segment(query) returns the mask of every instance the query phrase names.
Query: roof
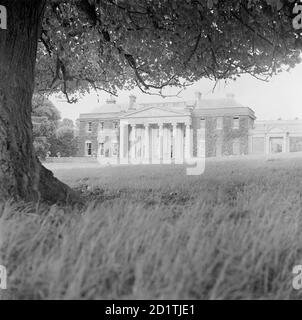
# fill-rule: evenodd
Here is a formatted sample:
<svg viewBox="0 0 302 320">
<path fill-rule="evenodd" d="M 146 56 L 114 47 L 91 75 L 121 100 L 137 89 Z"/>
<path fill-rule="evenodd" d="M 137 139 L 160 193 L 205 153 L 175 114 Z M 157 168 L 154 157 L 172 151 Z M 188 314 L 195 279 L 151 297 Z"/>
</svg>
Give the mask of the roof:
<svg viewBox="0 0 302 320">
<path fill-rule="evenodd" d="M 90 112 L 93 113 L 118 113 L 122 112 L 125 108 L 126 107 L 120 104 L 108 103 L 107 103 L 102 105 L 99 107 L 95 108 Z"/>
<path fill-rule="evenodd" d="M 141 103 L 140 106 L 141 108 L 152 107 L 156 107 L 165 109 L 176 110 L 174 109 L 181 110 L 186 110 L 188 103 L 185 101 L 179 101 L 177 102 L 167 102 L 149 103 Z"/>
<path fill-rule="evenodd" d="M 246 115 L 254 119 L 256 118 L 253 110 L 252 109 L 241 104 L 232 97 L 226 97 L 228 98 L 212 99 L 201 99 L 195 107 L 193 113 L 197 116 L 232 116 L 236 115 L 237 116 Z"/>
<path fill-rule="evenodd" d="M 198 114 L 201 112 L 209 113 L 209 115 L 216 112 L 220 114 L 221 113 L 230 113 L 247 114 L 254 118 L 255 117 L 254 112 L 250 108 L 246 107 L 235 100 L 234 97 L 225 97 L 227 98 L 213 99 L 201 99 L 196 105 L 196 101 L 161 102 L 159 103 L 145 103 L 135 104 L 132 109 L 128 109 L 129 106 L 126 104 L 117 104 L 113 102 L 107 101 L 107 103 L 101 105 L 101 106 L 94 109 L 89 113 L 81 114 L 79 118 L 101 118 L 105 119 L 116 118 L 134 113 L 141 111 L 145 109 L 154 107 L 164 109 L 168 111 L 174 111 L 183 113 L 187 113 L 190 107 L 193 107 L 195 112 Z"/>
<path fill-rule="evenodd" d="M 93 109 L 91 112 L 87 113 L 81 113 L 80 115 L 80 119 L 115 119 L 119 118 L 123 113 L 124 115 L 124 110 L 126 110 L 126 105 L 111 103 L 105 103 L 98 107 Z"/>
<path fill-rule="evenodd" d="M 103 120 L 110 120 L 119 119 L 124 113 L 125 112 L 121 112 L 119 113 L 90 113 L 80 114 L 80 115 L 79 119 L 88 120 L 96 120 L 94 119 Z"/>
<path fill-rule="evenodd" d="M 210 109 L 214 108 L 214 109 L 218 108 L 237 107 L 241 107 L 239 108 L 245 107 L 245 106 L 236 101 L 234 98 L 221 98 L 219 99 L 202 99 L 201 98 L 200 103 L 196 108 L 205 108 Z"/>
</svg>

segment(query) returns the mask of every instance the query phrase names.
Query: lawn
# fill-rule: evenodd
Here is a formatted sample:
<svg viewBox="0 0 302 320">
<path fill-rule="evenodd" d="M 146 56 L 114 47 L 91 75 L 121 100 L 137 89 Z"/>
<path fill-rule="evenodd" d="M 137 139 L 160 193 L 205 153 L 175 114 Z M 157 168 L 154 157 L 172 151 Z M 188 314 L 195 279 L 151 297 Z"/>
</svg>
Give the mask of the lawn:
<svg viewBox="0 0 302 320">
<path fill-rule="evenodd" d="M 80 191 L 87 203 L 84 208 L 51 206 L 41 205 L 37 207 L 12 203 L 3 204 L 0 208 L 0 263 L 8 267 L 8 290 L 0 292 L 2 298 L 63 299 L 276 299 L 302 298 L 302 293 L 292 288 L 292 267 L 302 262 L 302 157 L 298 156 L 289 158 L 249 158 L 214 161 L 207 161 L 205 173 L 199 176 L 186 176 L 185 166 L 144 166 L 104 167 L 48 164 L 57 177 Z"/>
</svg>

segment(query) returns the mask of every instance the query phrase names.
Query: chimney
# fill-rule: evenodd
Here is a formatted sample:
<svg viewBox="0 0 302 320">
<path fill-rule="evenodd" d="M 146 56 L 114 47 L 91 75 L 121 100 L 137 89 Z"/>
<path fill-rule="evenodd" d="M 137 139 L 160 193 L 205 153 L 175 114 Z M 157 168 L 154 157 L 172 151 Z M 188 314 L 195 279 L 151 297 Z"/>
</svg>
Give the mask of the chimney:
<svg viewBox="0 0 302 320">
<path fill-rule="evenodd" d="M 135 110 L 134 105 L 135 107 L 136 101 L 136 96 L 134 95 L 130 95 L 129 98 L 129 110 Z"/>
<path fill-rule="evenodd" d="M 202 93 L 198 91 L 195 92 L 195 96 L 196 106 L 198 107 L 200 106 L 202 97 Z"/>
</svg>

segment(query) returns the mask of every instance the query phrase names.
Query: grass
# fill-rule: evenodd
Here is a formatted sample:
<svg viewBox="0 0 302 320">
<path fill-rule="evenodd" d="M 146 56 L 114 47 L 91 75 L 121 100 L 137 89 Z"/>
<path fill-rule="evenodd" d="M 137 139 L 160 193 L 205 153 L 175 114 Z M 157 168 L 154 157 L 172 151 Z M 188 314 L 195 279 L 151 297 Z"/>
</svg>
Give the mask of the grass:
<svg viewBox="0 0 302 320">
<path fill-rule="evenodd" d="M 164 166 L 70 169 L 62 168 L 55 170 L 56 176 L 76 188 L 80 189 L 87 201 L 85 208 L 46 206 L 35 207 L 9 202 L 0 206 L 0 263 L 8 268 L 8 290 L 0 292 L 2 299 L 300 299 L 302 294 L 292 288 L 292 266 L 302 263 L 302 162 L 300 158 L 266 160 L 262 159 L 221 161 L 208 161 L 204 175 L 190 177 L 185 175 L 185 168 L 181 166 Z"/>
</svg>

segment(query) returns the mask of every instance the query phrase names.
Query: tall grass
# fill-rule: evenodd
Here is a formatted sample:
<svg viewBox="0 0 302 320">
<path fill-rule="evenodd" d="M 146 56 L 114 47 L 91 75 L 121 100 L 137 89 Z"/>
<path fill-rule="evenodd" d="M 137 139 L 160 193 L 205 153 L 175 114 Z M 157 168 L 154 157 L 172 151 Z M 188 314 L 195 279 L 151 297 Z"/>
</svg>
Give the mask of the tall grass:
<svg viewBox="0 0 302 320">
<path fill-rule="evenodd" d="M 8 290 L 0 292 L 3 299 L 268 299 L 302 298 L 302 294 L 292 288 L 292 266 L 302 263 L 302 214 L 301 210 L 302 190 L 302 164 L 294 159 L 270 162 L 223 162 L 208 164 L 205 175 L 198 177 L 185 177 L 183 167 L 126 168 L 99 169 L 84 172 L 81 177 L 76 170 L 56 172 L 60 178 L 82 189 L 87 199 L 87 206 L 81 209 L 43 206 L 39 208 L 8 202 L 0 208 L 1 253 L 0 262 L 8 268 Z"/>
</svg>

